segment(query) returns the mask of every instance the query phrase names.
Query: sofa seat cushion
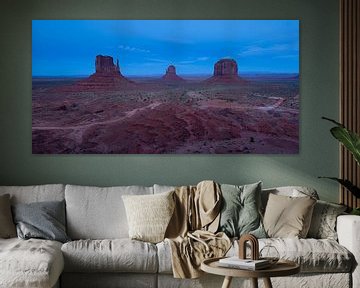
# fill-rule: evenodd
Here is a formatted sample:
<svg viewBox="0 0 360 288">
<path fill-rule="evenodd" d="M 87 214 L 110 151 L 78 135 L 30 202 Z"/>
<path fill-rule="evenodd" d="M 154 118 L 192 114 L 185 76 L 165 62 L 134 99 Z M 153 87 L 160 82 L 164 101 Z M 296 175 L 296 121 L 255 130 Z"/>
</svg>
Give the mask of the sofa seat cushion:
<svg viewBox="0 0 360 288">
<path fill-rule="evenodd" d="M 65 262 L 65 272 L 122 272 L 145 273 L 156 273 L 158 268 L 156 245 L 153 244 L 124 238 L 122 239 L 86 240 L 80 240 L 68 242 L 63 245 L 61 249 L 63 253 Z"/>
<path fill-rule="evenodd" d="M 352 254 L 343 246 L 342 246 L 336 241 L 328 239 L 315 239 L 309 238 L 305 239 L 293 238 L 268 238 L 259 240 L 259 247 L 260 251 L 266 245 L 275 247 L 278 252 L 281 259 L 285 259 L 293 261 L 299 264 L 301 268 L 301 272 L 305 273 L 309 272 L 313 273 L 342 272 L 350 272 L 354 264 L 354 259 Z M 232 249 L 228 253 L 229 256 L 237 255 L 238 247 L 236 242 Z"/>
<path fill-rule="evenodd" d="M 36 239 L 24 240 L 16 238 L 12 238 L 10 239 L 0 239 L 0 287 L 27 287 L 48 288 L 54 286 L 63 270 L 64 264 L 64 260 L 61 251 L 61 243 L 54 241 Z"/>
<path fill-rule="evenodd" d="M 280 258 L 294 261 L 300 265 L 302 273 L 323 273 L 332 272 L 336 273 L 345 272 L 350 272 L 354 264 L 353 255 L 344 247 L 334 240 L 326 239 L 313 239 L 283 238 L 270 238 L 266 239 L 259 239 L 259 246 L 260 250 L 266 245 L 274 246 L 278 251 L 280 255 Z M 159 264 L 159 273 L 166 274 L 172 273 L 171 258 L 171 249 L 167 241 L 165 241 L 157 244 Z M 227 256 L 233 256 L 238 255 L 238 243 L 236 240 L 227 254 Z"/>
</svg>

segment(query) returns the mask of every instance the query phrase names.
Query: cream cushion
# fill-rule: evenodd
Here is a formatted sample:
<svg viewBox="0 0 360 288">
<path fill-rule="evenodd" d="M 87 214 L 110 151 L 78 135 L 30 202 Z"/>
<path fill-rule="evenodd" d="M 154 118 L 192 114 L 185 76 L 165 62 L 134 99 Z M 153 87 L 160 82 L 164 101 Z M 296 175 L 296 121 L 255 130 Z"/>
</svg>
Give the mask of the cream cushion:
<svg viewBox="0 0 360 288">
<path fill-rule="evenodd" d="M 123 199 L 127 217 L 129 229 L 129 238 L 155 243 L 159 242 L 163 240 L 168 225 L 174 211 L 175 203 L 173 196 L 174 191 L 167 192 L 153 195 L 127 195 L 123 196 Z"/>
<path fill-rule="evenodd" d="M 64 264 L 64 260 L 61 251 L 61 243 L 55 241 L 35 239 L 25 240 L 15 238 L 10 239 L 0 239 L 0 287 L 4 287 L 21 288 L 25 287 L 29 288 L 50 287 L 54 286 L 63 270 Z"/>
<path fill-rule="evenodd" d="M 158 285 L 158 275 L 154 274 L 142 273 L 144 274 L 136 273 L 112 273 L 93 272 L 89 273 L 63 273 L 61 276 L 61 287 L 82 288 L 136 288 L 161 288 Z M 166 287 L 171 287 L 169 286 L 163 286 Z"/>
<path fill-rule="evenodd" d="M 292 197 L 270 194 L 269 197 L 265 212 L 263 222 L 265 230 L 269 237 L 274 237 L 287 238 L 296 237 L 305 238 L 309 229 L 313 210 L 316 200 L 310 197 Z"/>
<path fill-rule="evenodd" d="M 65 261 L 65 272 L 85 272 L 89 273 L 104 272 L 120 272 L 143 273 L 155 273 L 157 270 L 157 255 L 156 247 L 154 244 L 128 239 L 106 239 L 102 240 L 81 240 L 68 242 L 63 245 L 61 249 L 63 253 Z"/>
<path fill-rule="evenodd" d="M 293 261 L 299 264 L 301 268 L 301 273 L 328 273 L 335 272 L 333 273 L 350 272 L 353 266 L 353 255 L 343 246 L 336 241 L 328 239 L 318 239 L 284 238 L 266 238 L 262 239 L 259 239 L 259 251 L 265 246 L 271 246 L 275 247 L 279 254 L 278 256 L 282 259 Z M 235 256 L 238 252 L 238 243 L 236 240 L 226 256 Z M 250 257 L 250 248 L 247 252 Z"/>
<path fill-rule="evenodd" d="M 318 272 L 325 273 L 332 273 L 350 272 L 353 266 L 353 256 L 347 249 L 335 241 L 327 239 L 310 239 L 288 238 L 266 238 L 262 239 L 259 239 L 259 249 L 261 250 L 265 245 L 275 247 L 278 252 L 281 259 L 286 259 L 298 263 L 301 268 L 301 273 L 314 273 Z M 172 274 L 171 255 L 171 249 L 168 241 L 164 241 L 156 244 L 158 252 L 159 272 L 161 274 Z M 234 241 L 233 245 L 226 255 L 227 256 L 233 256 L 238 255 L 239 248 L 238 241 Z M 250 258 L 250 249 L 248 249 L 247 253 Z"/>
</svg>

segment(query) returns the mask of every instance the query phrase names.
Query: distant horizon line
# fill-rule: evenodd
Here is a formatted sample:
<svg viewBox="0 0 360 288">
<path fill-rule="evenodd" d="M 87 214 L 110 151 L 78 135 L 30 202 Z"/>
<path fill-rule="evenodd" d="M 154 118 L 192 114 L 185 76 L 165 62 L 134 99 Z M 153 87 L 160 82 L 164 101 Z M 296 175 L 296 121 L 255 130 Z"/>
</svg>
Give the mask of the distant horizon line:
<svg viewBox="0 0 360 288">
<path fill-rule="evenodd" d="M 249 71 L 247 72 L 242 72 L 241 74 L 237 74 L 241 77 L 245 75 L 250 75 L 248 76 L 255 75 L 292 75 L 296 76 L 300 74 L 299 72 L 271 72 L 257 71 L 251 72 L 253 71 Z M 92 74 L 88 74 L 60 75 L 62 74 L 56 75 L 32 75 L 32 78 L 44 78 L 48 77 L 61 78 L 59 77 L 65 78 L 69 78 L 88 77 L 95 73 L 90 73 Z M 161 77 L 165 75 L 166 74 L 144 74 L 140 75 L 136 74 L 125 74 L 127 75 L 121 74 L 125 77 L 131 78 L 132 77 Z M 179 74 L 177 73 L 178 76 L 189 77 L 205 77 L 203 76 L 210 77 L 214 75 L 215 74 Z"/>
</svg>

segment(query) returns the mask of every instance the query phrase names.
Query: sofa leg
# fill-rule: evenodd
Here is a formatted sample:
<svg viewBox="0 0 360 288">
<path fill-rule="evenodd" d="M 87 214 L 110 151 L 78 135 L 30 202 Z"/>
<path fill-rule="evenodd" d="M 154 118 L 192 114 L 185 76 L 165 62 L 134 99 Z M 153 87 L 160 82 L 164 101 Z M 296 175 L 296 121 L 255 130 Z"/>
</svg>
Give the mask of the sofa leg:
<svg viewBox="0 0 360 288">
<path fill-rule="evenodd" d="M 272 288 L 273 287 L 271 282 L 270 278 L 266 277 L 267 278 L 263 278 L 265 286 L 265 288 Z"/>
<path fill-rule="evenodd" d="M 258 278 L 251 278 L 252 286 L 254 288 L 258 288 Z"/>
<path fill-rule="evenodd" d="M 222 286 L 222 288 L 229 288 L 231 284 L 232 278 L 231 276 L 225 276 Z"/>
</svg>

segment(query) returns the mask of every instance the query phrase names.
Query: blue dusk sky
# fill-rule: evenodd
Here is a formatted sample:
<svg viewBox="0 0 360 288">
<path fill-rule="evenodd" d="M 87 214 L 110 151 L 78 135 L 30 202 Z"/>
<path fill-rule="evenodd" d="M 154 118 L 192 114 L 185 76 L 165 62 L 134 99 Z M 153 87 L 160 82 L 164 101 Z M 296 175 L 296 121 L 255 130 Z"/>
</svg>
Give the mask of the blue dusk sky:
<svg viewBox="0 0 360 288">
<path fill-rule="evenodd" d="M 89 75 L 95 72 L 95 58 L 98 54 L 113 56 L 115 64 L 118 58 L 121 72 L 126 76 L 148 76 L 164 74 L 168 65 L 175 65 L 179 75 L 195 75 L 212 74 L 215 61 L 224 58 L 231 58 L 237 61 L 239 74 L 253 72 L 276 73 L 299 73 L 299 20 L 294 20 L 32 20 L 32 76 L 68 76 Z"/>
</svg>

